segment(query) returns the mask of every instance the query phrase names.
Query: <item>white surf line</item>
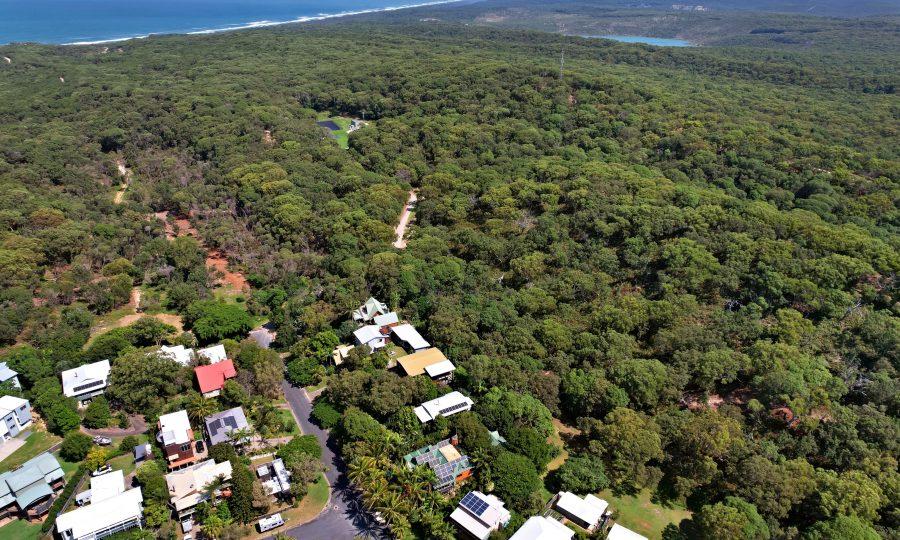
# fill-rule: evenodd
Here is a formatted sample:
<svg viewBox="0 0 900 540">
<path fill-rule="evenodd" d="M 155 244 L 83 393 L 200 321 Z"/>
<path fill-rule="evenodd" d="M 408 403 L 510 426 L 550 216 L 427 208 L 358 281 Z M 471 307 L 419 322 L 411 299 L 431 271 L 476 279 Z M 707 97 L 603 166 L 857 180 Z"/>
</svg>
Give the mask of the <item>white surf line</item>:
<svg viewBox="0 0 900 540">
<path fill-rule="evenodd" d="M 348 11 L 330 14 L 321 14 L 313 16 L 305 16 L 294 19 L 281 21 L 255 21 L 237 25 L 217 28 L 185 32 L 173 31 L 161 31 L 157 33 L 91 41 L 80 41 L 64 43 L 60 45 L 67 46 L 94 45 L 126 41 L 134 39 L 145 39 L 154 35 L 202 35 L 242 30 L 318 21 L 343 17 L 401 10 L 462 2 L 463 0 L 438 0 L 430 2 L 426 2 L 353 11 Z"/>
</svg>

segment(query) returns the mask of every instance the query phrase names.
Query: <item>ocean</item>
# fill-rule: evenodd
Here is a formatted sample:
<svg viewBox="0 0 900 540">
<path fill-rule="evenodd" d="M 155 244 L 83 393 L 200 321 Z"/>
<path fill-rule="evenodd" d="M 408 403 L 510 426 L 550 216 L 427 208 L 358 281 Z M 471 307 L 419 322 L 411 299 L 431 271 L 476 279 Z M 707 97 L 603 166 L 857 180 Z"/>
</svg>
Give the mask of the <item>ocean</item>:
<svg viewBox="0 0 900 540">
<path fill-rule="evenodd" d="M 588 37 L 598 37 L 628 43 L 640 43 L 658 46 L 671 47 L 690 47 L 695 46 L 690 42 L 682 39 L 666 38 L 660 38 L 644 36 L 624 35 L 603 35 L 599 36 L 585 36 Z"/>
<path fill-rule="evenodd" d="M 15 42 L 37 42 L 51 44 L 77 44 L 98 43 L 146 36 L 152 34 L 193 33 L 207 33 L 314 20 L 345 15 L 441 3 L 447 1 L 411 0 L 0 0 L 0 45 Z"/>
</svg>

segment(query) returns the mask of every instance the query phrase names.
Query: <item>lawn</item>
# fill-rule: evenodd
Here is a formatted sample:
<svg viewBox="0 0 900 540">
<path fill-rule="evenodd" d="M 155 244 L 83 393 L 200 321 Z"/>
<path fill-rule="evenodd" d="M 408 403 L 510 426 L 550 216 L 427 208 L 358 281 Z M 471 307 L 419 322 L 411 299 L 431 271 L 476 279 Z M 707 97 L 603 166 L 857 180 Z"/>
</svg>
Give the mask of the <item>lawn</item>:
<svg viewBox="0 0 900 540">
<path fill-rule="evenodd" d="M 284 409 L 278 408 L 277 411 L 279 417 L 283 425 L 291 427 L 289 429 L 282 431 L 276 434 L 275 437 L 282 437 L 296 435 L 300 435 L 300 430 L 293 416 L 292 412 L 288 409 Z"/>
<path fill-rule="evenodd" d="M 57 443 L 63 440 L 59 437 L 44 431 L 34 431 L 28 438 L 23 446 L 18 449 L 0 463 L 0 473 L 8 471 L 20 466 L 30 459 L 46 451 Z"/>
<path fill-rule="evenodd" d="M 332 130 L 331 132 L 342 149 L 349 149 L 349 136 L 347 131 L 353 119 L 339 116 L 331 116 L 327 113 L 320 113 L 317 117 L 317 121 L 330 121 L 339 126 L 340 130 Z"/>
<path fill-rule="evenodd" d="M 41 523 L 29 523 L 24 520 L 14 520 L 0 528 L 0 538 L 7 540 L 35 540 L 41 536 Z"/>
<path fill-rule="evenodd" d="M 682 520 L 690 517 L 691 513 L 682 506 L 678 505 L 665 506 L 653 503 L 651 499 L 652 493 L 646 489 L 635 496 L 617 496 L 606 490 L 599 494 L 599 497 L 610 503 L 610 509 L 618 513 L 618 523 L 652 540 L 661 539 L 663 529 L 670 523 L 678 524 Z"/>
</svg>

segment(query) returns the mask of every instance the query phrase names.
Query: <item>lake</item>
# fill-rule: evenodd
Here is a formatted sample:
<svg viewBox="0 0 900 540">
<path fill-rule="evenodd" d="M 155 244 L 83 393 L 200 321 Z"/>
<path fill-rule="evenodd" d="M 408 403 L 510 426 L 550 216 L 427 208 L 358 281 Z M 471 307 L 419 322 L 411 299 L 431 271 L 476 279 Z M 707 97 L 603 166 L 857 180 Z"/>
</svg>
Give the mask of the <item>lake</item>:
<svg viewBox="0 0 900 540">
<path fill-rule="evenodd" d="M 0 44 L 29 41 L 54 44 L 93 43 L 168 33 L 206 33 L 314 20 L 346 15 L 441 3 L 447 1 L 411 0 L 0 0 Z"/>
<path fill-rule="evenodd" d="M 628 43 L 642 43 L 656 46 L 673 47 L 691 47 L 695 45 L 688 41 L 679 39 L 650 37 L 644 36 L 612 35 L 602 35 L 600 36 L 587 36 L 585 37 L 603 38 Z"/>
</svg>

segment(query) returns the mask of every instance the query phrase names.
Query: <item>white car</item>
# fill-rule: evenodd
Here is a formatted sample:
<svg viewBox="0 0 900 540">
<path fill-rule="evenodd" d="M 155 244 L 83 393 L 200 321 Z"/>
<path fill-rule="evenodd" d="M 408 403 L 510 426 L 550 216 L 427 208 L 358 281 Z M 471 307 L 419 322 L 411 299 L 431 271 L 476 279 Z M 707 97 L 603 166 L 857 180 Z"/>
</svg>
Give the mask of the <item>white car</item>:
<svg viewBox="0 0 900 540">
<path fill-rule="evenodd" d="M 100 467 L 96 470 L 91 472 L 91 476 L 94 477 L 100 476 L 104 474 L 108 473 L 112 471 L 112 469 L 110 465 L 107 464 Z"/>
</svg>

